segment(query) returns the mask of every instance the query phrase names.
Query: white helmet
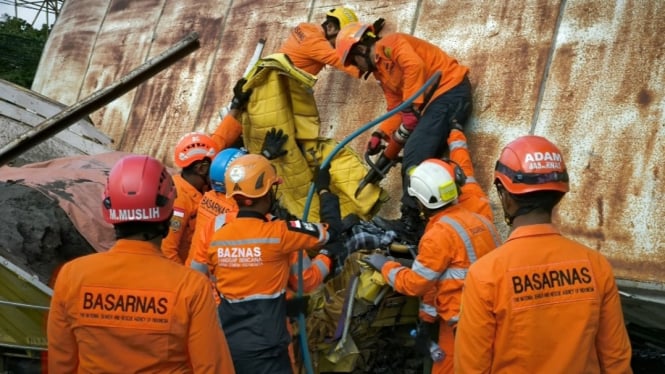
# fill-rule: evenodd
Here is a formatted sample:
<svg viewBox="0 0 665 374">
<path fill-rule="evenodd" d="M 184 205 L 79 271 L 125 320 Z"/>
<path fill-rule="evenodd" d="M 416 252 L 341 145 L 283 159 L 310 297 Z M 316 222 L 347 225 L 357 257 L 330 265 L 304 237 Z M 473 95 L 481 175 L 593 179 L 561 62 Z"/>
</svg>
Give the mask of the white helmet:
<svg viewBox="0 0 665 374">
<path fill-rule="evenodd" d="M 454 172 L 451 165 L 439 159 L 429 159 L 424 161 L 410 171 L 408 194 L 416 198 L 428 209 L 437 209 L 453 202 L 458 198 L 458 188 L 455 182 L 454 176 Z"/>
</svg>

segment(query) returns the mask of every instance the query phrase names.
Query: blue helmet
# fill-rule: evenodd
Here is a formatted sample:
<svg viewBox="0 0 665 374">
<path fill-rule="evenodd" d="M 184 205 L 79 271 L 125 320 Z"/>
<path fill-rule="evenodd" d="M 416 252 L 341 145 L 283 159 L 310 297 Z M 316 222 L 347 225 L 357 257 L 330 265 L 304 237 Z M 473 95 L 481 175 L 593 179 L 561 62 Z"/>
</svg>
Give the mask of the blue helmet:
<svg viewBox="0 0 665 374">
<path fill-rule="evenodd" d="M 213 189 L 217 192 L 224 193 L 226 192 L 224 180 L 224 176 L 228 165 L 233 161 L 239 157 L 247 154 L 246 150 L 237 148 L 227 148 L 218 153 L 212 162 L 209 171 L 209 175 Z"/>
</svg>

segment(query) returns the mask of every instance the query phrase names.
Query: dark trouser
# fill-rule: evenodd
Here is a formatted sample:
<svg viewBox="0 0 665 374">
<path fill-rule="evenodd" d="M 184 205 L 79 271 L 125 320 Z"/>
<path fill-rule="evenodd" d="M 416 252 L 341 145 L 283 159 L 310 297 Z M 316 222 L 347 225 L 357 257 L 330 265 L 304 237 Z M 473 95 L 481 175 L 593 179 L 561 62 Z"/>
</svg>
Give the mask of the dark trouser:
<svg viewBox="0 0 665 374">
<path fill-rule="evenodd" d="M 234 358 L 233 362 L 236 373 L 259 374 L 292 374 L 293 370 L 287 348 L 286 350 L 285 348 L 283 354 L 273 357 L 265 357 L 249 359 L 238 359 Z"/>
<path fill-rule="evenodd" d="M 402 214 L 407 210 L 418 212 L 417 205 L 414 199 L 408 195 L 408 176 L 407 172 L 411 167 L 416 166 L 428 158 L 440 158 L 447 147 L 447 141 L 451 128 L 451 121 L 455 118 L 460 125 L 464 125 L 471 111 L 472 102 L 471 85 L 466 76 L 462 82 L 447 92 L 437 97 L 430 102 L 414 130 L 409 137 L 404 147 L 401 173 L 403 179 Z"/>
</svg>

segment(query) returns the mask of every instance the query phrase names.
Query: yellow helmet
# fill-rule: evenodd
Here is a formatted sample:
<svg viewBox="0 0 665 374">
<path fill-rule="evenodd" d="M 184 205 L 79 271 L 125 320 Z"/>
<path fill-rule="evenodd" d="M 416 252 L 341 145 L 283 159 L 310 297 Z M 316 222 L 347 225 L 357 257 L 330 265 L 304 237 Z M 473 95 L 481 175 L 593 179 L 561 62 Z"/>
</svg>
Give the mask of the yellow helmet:
<svg viewBox="0 0 665 374">
<path fill-rule="evenodd" d="M 343 7 L 341 7 L 332 9 L 326 13 L 326 16 L 332 17 L 338 20 L 340 30 L 350 23 L 358 22 L 358 19 L 355 13 L 352 9 Z"/>
</svg>

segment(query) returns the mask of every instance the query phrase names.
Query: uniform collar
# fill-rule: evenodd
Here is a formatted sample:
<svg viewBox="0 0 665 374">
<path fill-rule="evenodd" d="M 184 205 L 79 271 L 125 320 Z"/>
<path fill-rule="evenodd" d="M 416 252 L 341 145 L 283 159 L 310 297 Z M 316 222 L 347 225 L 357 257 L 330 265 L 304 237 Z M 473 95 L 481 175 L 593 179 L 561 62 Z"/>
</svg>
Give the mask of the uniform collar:
<svg viewBox="0 0 665 374">
<path fill-rule="evenodd" d="M 159 247 L 150 242 L 146 241 L 127 239 L 119 239 L 113 247 L 108 252 L 116 252 L 133 253 L 151 255 L 156 255 L 163 256 L 163 255 Z"/>
<path fill-rule="evenodd" d="M 509 241 L 525 237 L 537 236 L 550 235 L 560 235 L 560 231 L 553 225 L 548 223 L 549 224 L 537 224 L 521 226 L 514 229 L 510 234 L 507 241 Z"/>
<path fill-rule="evenodd" d="M 204 195 L 186 180 L 179 173 L 172 178 L 179 180 L 175 182 L 176 188 L 178 188 L 178 194 L 183 193 L 188 196 L 193 200 L 199 199 Z"/>
<path fill-rule="evenodd" d="M 239 210 L 237 214 L 236 218 L 255 218 L 260 219 L 267 222 L 268 221 L 267 216 L 254 211 L 247 211 Z"/>
</svg>

